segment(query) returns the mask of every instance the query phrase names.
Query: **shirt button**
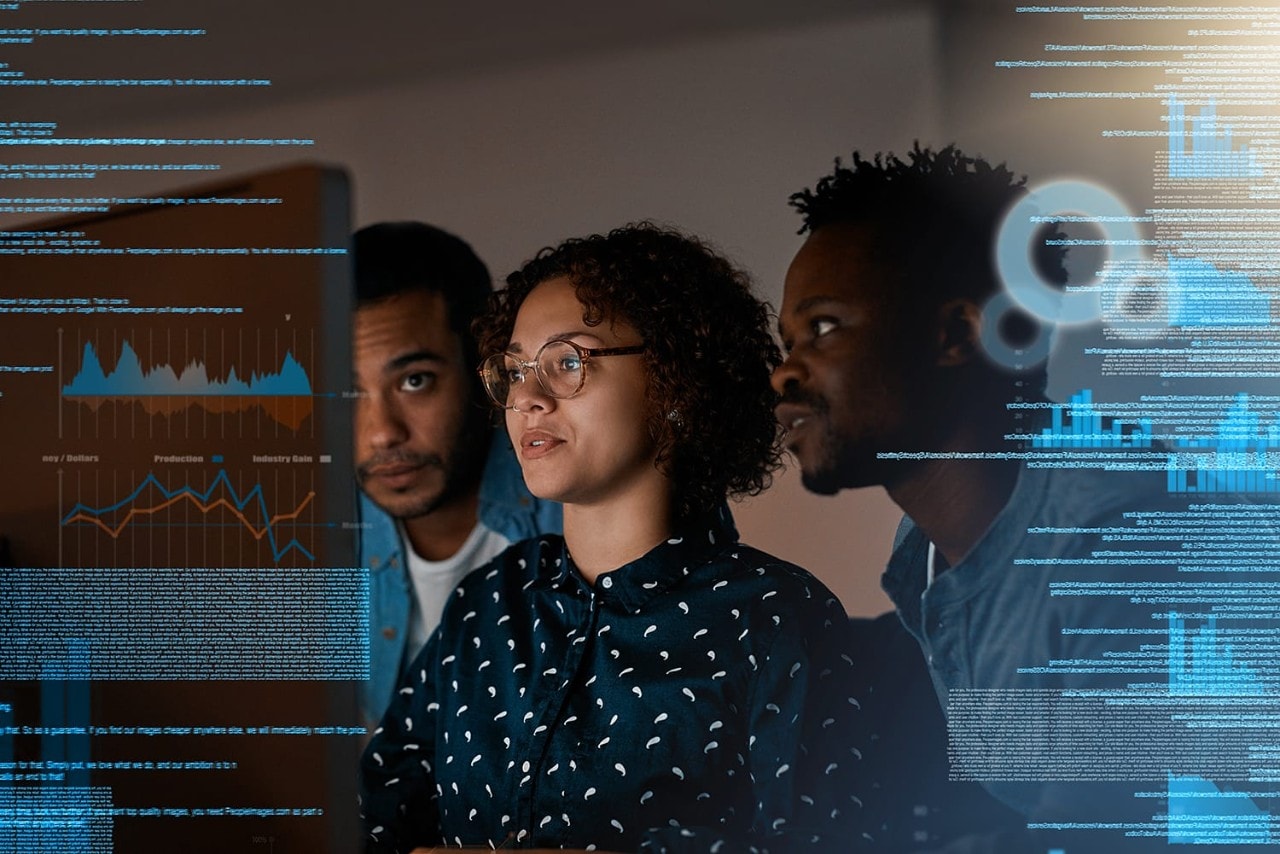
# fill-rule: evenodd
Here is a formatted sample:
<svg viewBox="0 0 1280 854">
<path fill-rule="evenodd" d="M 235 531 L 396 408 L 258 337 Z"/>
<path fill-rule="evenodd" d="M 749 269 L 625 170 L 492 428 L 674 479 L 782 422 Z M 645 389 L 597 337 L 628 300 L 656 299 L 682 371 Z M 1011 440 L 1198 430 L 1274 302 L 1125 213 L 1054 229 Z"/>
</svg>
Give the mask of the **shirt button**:
<svg viewBox="0 0 1280 854">
<path fill-rule="evenodd" d="M 612 588 L 613 583 L 612 578 L 606 575 L 601 581 L 601 585 L 606 589 Z"/>
<path fill-rule="evenodd" d="M 394 640 L 397 634 L 397 632 L 395 628 L 391 626 L 387 626 L 382 629 L 382 636 L 388 640 Z"/>
</svg>

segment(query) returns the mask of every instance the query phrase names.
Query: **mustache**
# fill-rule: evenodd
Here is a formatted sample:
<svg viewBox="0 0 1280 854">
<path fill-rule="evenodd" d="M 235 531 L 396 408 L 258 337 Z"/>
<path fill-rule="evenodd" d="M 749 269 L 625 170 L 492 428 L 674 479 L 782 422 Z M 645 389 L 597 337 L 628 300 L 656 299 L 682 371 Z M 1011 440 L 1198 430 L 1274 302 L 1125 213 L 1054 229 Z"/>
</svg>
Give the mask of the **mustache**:
<svg viewBox="0 0 1280 854">
<path fill-rule="evenodd" d="M 356 471 L 359 480 L 364 481 L 370 477 L 373 469 L 377 468 L 402 466 L 443 468 L 445 461 L 437 454 L 423 454 L 404 451 L 380 452 L 357 464 Z"/>
<path fill-rule="evenodd" d="M 830 412 L 830 404 L 823 396 L 815 392 L 803 390 L 796 382 L 788 382 L 779 396 L 778 404 L 790 404 L 804 406 L 812 410 L 815 414 L 824 415 Z"/>
</svg>

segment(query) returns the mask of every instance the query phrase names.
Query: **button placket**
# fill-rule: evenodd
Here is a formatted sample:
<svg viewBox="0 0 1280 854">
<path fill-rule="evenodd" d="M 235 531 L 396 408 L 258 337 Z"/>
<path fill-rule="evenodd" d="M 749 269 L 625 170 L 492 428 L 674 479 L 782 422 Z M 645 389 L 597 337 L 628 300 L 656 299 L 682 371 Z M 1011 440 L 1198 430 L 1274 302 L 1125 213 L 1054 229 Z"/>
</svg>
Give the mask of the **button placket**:
<svg viewBox="0 0 1280 854">
<path fill-rule="evenodd" d="M 574 742 L 565 745 L 562 758 L 557 751 L 556 738 L 562 735 L 560 723 L 564 715 L 566 702 L 574 692 L 560 687 L 567 679 L 571 685 L 579 682 L 587 648 L 591 643 L 597 618 L 596 597 L 591 590 L 586 601 L 585 619 L 578 621 L 578 633 L 588 639 L 584 643 L 567 643 L 566 655 L 555 674 L 541 677 L 539 689 L 546 696 L 541 705 L 541 713 L 530 724 L 534 733 L 529 739 L 529 774 L 531 778 L 527 786 L 518 787 L 518 826 L 532 830 L 537 828 L 543 817 L 560 814 L 560 785 L 552 781 L 546 788 L 547 798 L 543 793 L 548 768 L 558 763 L 564 765 L 573 754 Z M 577 597 L 568 598 L 570 607 L 581 609 L 583 602 Z M 568 620 L 557 629 L 569 629 Z"/>
</svg>

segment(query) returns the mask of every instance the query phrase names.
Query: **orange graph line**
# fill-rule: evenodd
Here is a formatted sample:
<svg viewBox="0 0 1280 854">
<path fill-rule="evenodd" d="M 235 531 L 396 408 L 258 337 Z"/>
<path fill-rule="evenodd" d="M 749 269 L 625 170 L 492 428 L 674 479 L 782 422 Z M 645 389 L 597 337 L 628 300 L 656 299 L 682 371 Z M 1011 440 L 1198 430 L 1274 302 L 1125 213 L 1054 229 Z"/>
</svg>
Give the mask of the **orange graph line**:
<svg viewBox="0 0 1280 854">
<path fill-rule="evenodd" d="M 219 505 L 227 507 L 245 526 L 256 540 L 261 540 L 277 522 L 296 519 L 317 494 L 312 490 L 293 511 L 272 517 L 260 530 L 255 529 L 249 519 L 237 508 L 223 497 L 207 505 L 202 505 L 191 493 L 184 493 L 173 497 L 161 504 L 148 508 L 133 508 L 129 512 L 114 530 L 99 518 L 79 513 L 66 520 L 65 524 L 80 520 L 89 522 L 99 527 L 113 538 L 117 538 L 135 515 L 149 515 L 163 510 L 185 498 L 191 500 L 201 512 L 207 514 Z"/>
</svg>

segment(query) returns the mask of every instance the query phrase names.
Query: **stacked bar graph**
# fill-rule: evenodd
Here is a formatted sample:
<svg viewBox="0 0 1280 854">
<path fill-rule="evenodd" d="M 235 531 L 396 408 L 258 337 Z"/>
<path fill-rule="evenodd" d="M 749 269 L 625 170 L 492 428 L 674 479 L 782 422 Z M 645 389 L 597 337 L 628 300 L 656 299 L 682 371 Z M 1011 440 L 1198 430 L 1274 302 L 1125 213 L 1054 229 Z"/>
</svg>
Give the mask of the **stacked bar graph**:
<svg viewBox="0 0 1280 854">
<path fill-rule="evenodd" d="M 1168 117 L 1168 133 L 1169 177 L 1186 179 L 1203 178 L 1232 178 L 1247 179 L 1261 177 L 1261 170 L 1253 153 L 1247 145 L 1235 145 L 1231 127 L 1221 122 L 1218 117 L 1215 103 L 1212 99 L 1195 114 L 1189 117 L 1185 106 L 1175 97 L 1169 98 Z"/>
<path fill-rule="evenodd" d="M 1033 437 L 1032 445 L 1036 448 L 1152 448 L 1151 422 L 1143 420 L 1128 422 L 1116 419 L 1106 419 L 1095 410 L 1091 389 L 1084 389 L 1072 396 L 1068 404 L 1054 404 L 1051 413 L 1051 426 L 1042 429 L 1040 434 Z"/>
<path fill-rule="evenodd" d="M 1170 456 L 1167 471 L 1167 486 L 1171 493 L 1201 494 L 1212 493 L 1280 493 L 1280 482 L 1275 466 L 1269 464 L 1267 452 L 1280 446 L 1280 424 L 1262 425 L 1261 415 L 1252 409 L 1248 394 L 1240 393 L 1224 414 L 1214 435 L 1181 439 L 1175 445 L 1175 450 L 1194 453 Z M 1186 460 L 1196 460 L 1193 465 Z"/>
</svg>

